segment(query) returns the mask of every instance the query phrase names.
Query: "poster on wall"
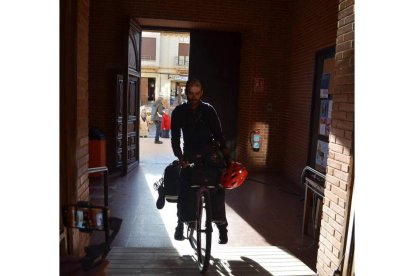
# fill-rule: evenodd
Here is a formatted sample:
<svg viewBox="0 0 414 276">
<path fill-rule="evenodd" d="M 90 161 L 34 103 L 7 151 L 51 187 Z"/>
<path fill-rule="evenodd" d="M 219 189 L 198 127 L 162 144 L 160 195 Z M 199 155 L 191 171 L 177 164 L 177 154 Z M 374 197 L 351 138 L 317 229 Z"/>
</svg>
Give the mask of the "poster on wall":
<svg viewBox="0 0 414 276">
<path fill-rule="evenodd" d="M 329 91 L 329 87 L 331 74 L 329 73 L 323 73 L 321 83 L 320 94 L 320 98 L 328 98 Z"/>
<path fill-rule="evenodd" d="M 321 100 L 320 112 L 319 123 L 319 134 L 322 135 L 327 135 L 327 129 L 328 117 L 329 101 L 324 99 L 325 100 Z"/>
<path fill-rule="evenodd" d="M 327 118 L 326 127 L 325 131 L 326 129 L 325 135 L 329 135 L 331 129 L 332 113 L 333 104 L 333 100 L 329 100 L 328 109 L 328 113 Z"/>
<path fill-rule="evenodd" d="M 327 164 L 328 152 L 328 143 L 320 140 L 319 139 L 317 144 L 316 159 L 316 164 L 325 168 L 326 168 Z"/>
<path fill-rule="evenodd" d="M 324 99 L 322 100 L 321 101 L 320 113 L 319 128 L 319 135 L 323 135 L 328 136 L 330 132 L 331 128 L 332 116 L 333 100 Z"/>
<path fill-rule="evenodd" d="M 264 92 L 264 78 L 254 78 L 254 92 Z"/>
</svg>

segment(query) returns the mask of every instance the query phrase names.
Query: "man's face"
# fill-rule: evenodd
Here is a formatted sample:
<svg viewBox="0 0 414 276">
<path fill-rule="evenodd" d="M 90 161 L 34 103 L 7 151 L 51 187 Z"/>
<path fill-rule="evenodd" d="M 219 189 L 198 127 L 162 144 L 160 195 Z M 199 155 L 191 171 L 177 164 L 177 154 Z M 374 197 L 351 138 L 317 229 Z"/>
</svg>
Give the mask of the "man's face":
<svg viewBox="0 0 414 276">
<path fill-rule="evenodd" d="M 188 92 L 187 95 L 187 99 L 189 103 L 193 106 L 197 106 L 198 105 L 203 94 L 203 92 L 199 86 L 194 86 L 194 85 L 190 87 Z"/>
</svg>

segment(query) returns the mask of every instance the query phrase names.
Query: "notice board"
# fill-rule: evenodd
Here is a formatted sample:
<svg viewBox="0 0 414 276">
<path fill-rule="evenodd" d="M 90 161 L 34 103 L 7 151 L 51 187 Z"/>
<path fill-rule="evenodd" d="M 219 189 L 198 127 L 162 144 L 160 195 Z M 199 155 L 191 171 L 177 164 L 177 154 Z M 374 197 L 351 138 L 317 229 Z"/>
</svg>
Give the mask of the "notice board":
<svg viewBox="0 0 414 276">
<path fill-rule="evenodd" d="M 331 129 L 333 104 L 332 95 L 333 74 L 335 65 L 335 47 L 330 47 L 330 48 L 319 51 L 315 54 L 314 77 L 314 81 L 312 94 L 312 102 L 309 145 L 308 158 L 308 165 L 322 173 L 326 173 L 327 160 L 328 156 L 328 152 L 329 134 Z"/>
</svg>

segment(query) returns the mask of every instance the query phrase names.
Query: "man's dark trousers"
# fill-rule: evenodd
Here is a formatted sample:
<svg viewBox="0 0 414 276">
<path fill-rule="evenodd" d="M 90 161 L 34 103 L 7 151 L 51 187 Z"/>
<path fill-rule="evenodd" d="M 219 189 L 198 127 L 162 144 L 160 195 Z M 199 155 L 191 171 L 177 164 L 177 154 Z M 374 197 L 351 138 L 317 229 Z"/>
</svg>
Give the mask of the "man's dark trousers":
<svg viewBox="0 0 414 276">
<path fill-rule="evenodd" d="M 154 121 L 156 128 L 155 138 L 155 142 L 158 142 L 161 134 L 161 121 Z"/>
</svg>

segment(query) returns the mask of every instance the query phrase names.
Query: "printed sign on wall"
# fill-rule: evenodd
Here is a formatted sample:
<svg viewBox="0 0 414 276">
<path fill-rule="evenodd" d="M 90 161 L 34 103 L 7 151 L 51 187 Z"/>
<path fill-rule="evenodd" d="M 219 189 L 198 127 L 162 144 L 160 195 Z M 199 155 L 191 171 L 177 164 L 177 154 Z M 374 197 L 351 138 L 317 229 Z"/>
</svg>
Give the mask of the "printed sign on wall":
<svg viewBox="0 0 414 276">
<path fill-rule="evenodd" d="M 328 143 L 320 140 L 319 139 L 317 144 L 316 159 L 316 164 L 326 168 L 327 164 L 328 152 Z"/>
<path fill-rule="evenodd" d="M 254 81 L 254 92 L 264 92 L 264 78 L 255 78 Z"/>
<path fill-rule="evenodd" d="M 328 98 L 329 91 L 329 87 L 331 74 L 329 73 L 323 73 L 321 83 L 320 94 L 320 98 Z"/>
<path fill-rule="evenodd" d="M 321 101 L 319 125 L 319 134 L 322 135 L 328 136 L 330 132 L 331 126 L 332 116 L 332 112 L 333 100 L 323 99 Z"/>
</svg>

